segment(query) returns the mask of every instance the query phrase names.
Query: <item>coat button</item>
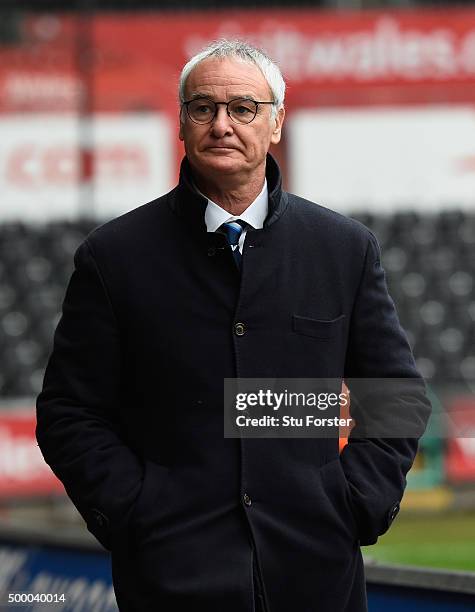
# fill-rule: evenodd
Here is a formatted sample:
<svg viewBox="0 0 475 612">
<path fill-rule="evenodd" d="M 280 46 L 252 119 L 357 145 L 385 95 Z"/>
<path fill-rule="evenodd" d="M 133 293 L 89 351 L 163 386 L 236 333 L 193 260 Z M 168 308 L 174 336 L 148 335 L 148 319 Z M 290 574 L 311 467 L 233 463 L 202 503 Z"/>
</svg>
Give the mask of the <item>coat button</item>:
<svg viewBox="0 0 475 612">
<path fill-rule="evenodd" d="M 234 331 L 237 336 L 242 336 L 244 335 L 246 331 L 244 323 L 239 322 L 234 324 Z"/>
<path fill-rule="evenodd" d="M 108 519 L 103 513 L 96 509 L 92 509 L 92 515 L 97 526 L 103 528 L 107 526 L 108 526 L 109 521 Z"/>
<path fill-rule="evenodd" d="M 252 502 L 252 501 L 249 495 L 247 493 L 243 495 L 243 501 L 246 506 L 251 506 Z"/>
<path fill-rule="evenodd" d="M 400 507 L 400 503 L 396 503 L 390 510 L 388 514 L 388 524 L 391 524 L 397 515 L 399 511 Z"/>
<path fill-rule="evenodd" d="M 208 256 L 212 257 L 213 256 L 216 254 L 216 249 L 214 247 L 210 247 L 207 252 Z"/>
</svg>

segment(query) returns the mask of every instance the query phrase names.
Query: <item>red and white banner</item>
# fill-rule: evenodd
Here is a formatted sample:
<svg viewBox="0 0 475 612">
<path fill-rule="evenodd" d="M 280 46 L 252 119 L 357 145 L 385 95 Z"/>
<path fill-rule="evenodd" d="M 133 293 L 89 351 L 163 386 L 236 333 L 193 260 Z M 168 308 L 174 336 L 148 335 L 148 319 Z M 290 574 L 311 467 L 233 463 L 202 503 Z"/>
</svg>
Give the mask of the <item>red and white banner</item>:
<svg viewBox="0 0 475 612">
<path fill-rule="evenodd" d="M 475 9 L 357 11 L 277 10 L 164 13 L 95 13 L 79 16 L 59 14 L 19 17 L 11 43 L 0 47 L 0 110 L 6 122 L 0 122 L 0 189 L 4 195 L 0 219 L 70 217 L 84 211 L 103 219 L 122 213 L 166 192 L 175 183 L 183 149 L 177 138 L 178 122 L 177 86 L 180 70 L 188 58 L 212 40 L 224 37 L 240 37 L 263 47 L 281 66 L 288 85 L 286 98 L 287 118 L 282 142 L 274 152 L 283 166 L 287 189 L 341 211 L 421 208 L 474 207 L 475 183 Z M 89 115 L 97 118 L 94 160 L 82 126 Z M 55 113 L 48 124 L 45 113 Z"/>
<path fill-rule="evenodd" d="M 9 410 L 1 409 L 0 414 L 0 498 L 13 497 L 29 497 L 64 492 L 64 488 L 46 463 L 39 449 L 35 436 L 35 427 L 36 423 L 35 412 L 33 408 Z"/>
<path fill-rule="evenodd" d="M 471 397 L 466 399 L 462 398 L 454 402 L 450 407 L 448 414 L 451 429 L 448 442 L 446 460 L 446 471 L 449 481 L 453 483 L 475 482 L 475 400 Z"/>
<path fill-rule="evenodd" d="M 396 205 L 401 209 L 431 213 L 443 207 L 452 206 L 473 210 L 475 202 L 475 105 L 439 105 L 341 109 L 322 109 L 295 111 L 287 121 L 288 163 L 288 176 L 293 189 L 301 196 L 342 212 L 350 213 L 355 210 L 373 210 L 378 213 L 391 213 Z"/>
<path fill-rule="evenodd" d="M 31 113 L 23 114 L 0 115 L 0 190 L 2 194 L 0 221 L 22 218 L 34 222 L 54 218 L 75 219 L 78 215 L 79 186 L 88 187 L 90 192 L 83 194 L 89 210 L 101 220 L 113 217 L 154 199 L 172 188 L 174 155 L 170 124 L 166 116 L 157 113 L 140 115 L 128 114 L 96 113 L 92 123 L 82 125 L 78 117 L 70 113 Z M 89 173 L 81 175 L 81 153 L 89 156 Z M 91 137 L 90 145 L 81 141 L 82 129 Z"/>
</svg>

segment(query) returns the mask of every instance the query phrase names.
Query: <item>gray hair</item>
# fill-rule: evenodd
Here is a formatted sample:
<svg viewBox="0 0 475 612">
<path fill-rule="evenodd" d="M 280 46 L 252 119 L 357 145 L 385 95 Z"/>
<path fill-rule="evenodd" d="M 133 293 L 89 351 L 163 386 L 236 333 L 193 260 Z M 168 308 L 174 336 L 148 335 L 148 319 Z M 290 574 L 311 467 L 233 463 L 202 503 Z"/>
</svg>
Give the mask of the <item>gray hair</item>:
<svg viewBox="0 0 475 612">
<path fill-rule="evenodd" d="M 221 39 L 210 44 L 200 52 L 192 57 L 185 65 L 182 70 L 179 81 L 179 99 L 182 104 L 185 100 L 185 88 L 187 79 L 192 70 L 201 62 L 206 59 L 213 57 L 220 58 L 234 58 L 257 66 L 264 76 L 272 93 L 274 102 L 272 115 L 275 116 L 277 110 L 282 108 L 284 104 L 285 90 L 285 82 L 279 67 L 268 56 L 265 52 L 244 41 L 238 40 L 233 40 Z"/>
</svg>

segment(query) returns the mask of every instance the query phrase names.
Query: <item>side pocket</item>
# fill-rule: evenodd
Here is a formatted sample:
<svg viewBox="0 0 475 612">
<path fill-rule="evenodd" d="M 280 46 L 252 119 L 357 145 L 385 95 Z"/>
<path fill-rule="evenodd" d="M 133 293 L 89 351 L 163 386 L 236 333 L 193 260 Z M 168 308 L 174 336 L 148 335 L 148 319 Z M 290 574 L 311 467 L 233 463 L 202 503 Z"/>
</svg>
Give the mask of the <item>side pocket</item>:
<svg viewBox="0 0 475 612">
<path fill-rule="evenodd" d="M 128 540 L 133 541 L 140 537 L 141 529 L 145 527 L 156 512 L 160 504 L 160 497 L 164 490 L 171 468 L 146 459 L 144 470 L 144 476 L 141 489 L 130 514 L 128 524 Z"/>
<path fill-rule="evenodd" d="M 351 491 L 339 457 L 324 465 L 319 471 L 322 483 L 326 493 L 330 499 L 335 510 L 341 518 L 348 531 L 357 539 L 359 539 L 359 528 L 353 511 L 351 499 Z"/>
<path fill-rule="evenodd" d="M 345 315 L 343 314 L 336 318 L 331 320 L 325 320 L 315 319 L 295 314 L 292 314 L 292 327 L 294 332 L 304 335 L 320 339 L 330 339 L 336 336 L 340 332 Z"/>
</svg>

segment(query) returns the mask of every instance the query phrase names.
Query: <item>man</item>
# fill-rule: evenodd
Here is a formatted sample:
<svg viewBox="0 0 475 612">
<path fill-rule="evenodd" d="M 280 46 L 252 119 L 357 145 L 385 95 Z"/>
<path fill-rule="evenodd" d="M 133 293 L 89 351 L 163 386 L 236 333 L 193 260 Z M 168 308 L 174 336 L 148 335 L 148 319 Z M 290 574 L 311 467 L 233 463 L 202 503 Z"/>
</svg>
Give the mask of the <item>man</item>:
<svg viewBox="0 0 475 612">
<path fill-rule="evenodd" d="M 178 186 L 168 194 L 96 229 L 79 247 L 42 392 L 39 397 L 37 436 L 42 452 L 98 540 L 111 551 L 114 586 L 120 610 L 137 612 L 190 610 L 212 612 L 361 612 L 367 608 L 360 544 L 374 543 L 395 517 L 417 446 L 416 438 L 352 438 L 339 458 L 337 439 L 263 439 L 229 438 L 223 435 L 223 379 L 228 378 L 330 378 L 355 377 L 420 379 L 387 291 L 375 237 L 361 224 L 283 191 L 279 168 L 267 149 L 279 141 L 284 118 L 284 82 L 277 67 L 259 50 L 238 41 L 219 41 L 191 60 L 183 70 L 180 86 L 180 134 L 186 148 Z M 410 398 L 411 418 L 423 428 L 429 407 L 422 391 Z"/>
</svg>

